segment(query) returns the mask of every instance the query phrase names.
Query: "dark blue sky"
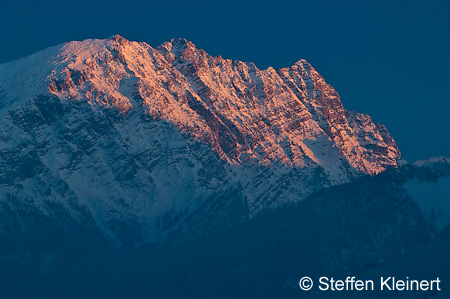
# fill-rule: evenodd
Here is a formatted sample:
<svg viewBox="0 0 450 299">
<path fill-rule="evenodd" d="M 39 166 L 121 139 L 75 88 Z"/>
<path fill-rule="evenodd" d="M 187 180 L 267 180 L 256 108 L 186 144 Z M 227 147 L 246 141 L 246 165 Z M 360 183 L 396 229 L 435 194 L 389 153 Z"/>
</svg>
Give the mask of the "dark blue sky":
<svg viewBox="0 0 450 299">
<path fill-rule="evenodd" d="M 212 55 L 219 55 L 228 58 L 254 62 L 260 68 L 271 66 L 278 68 L 290 66 L 302 58 L 307 59 L 339 93 L 345 108 L 372 115 L 374 121 L 384 123 L 397 142 L 404 157 L 409 161 L 440 155 L 450 156 L 450 75 L 450 1 L 392 1 L 314 1 L 237 1 L 233 0 L 221 2 L 211 1 L 92 1 L 46 1 L 3 3 L 0 12 L 0 63 L 13 60 L 62 42 L 92 38 L 106 38 L 113 34 L 119 34 L 130 40 L 144 41 L 155 47 L 165 41 L 175 37 L 187 38 Z"/>
</svg>

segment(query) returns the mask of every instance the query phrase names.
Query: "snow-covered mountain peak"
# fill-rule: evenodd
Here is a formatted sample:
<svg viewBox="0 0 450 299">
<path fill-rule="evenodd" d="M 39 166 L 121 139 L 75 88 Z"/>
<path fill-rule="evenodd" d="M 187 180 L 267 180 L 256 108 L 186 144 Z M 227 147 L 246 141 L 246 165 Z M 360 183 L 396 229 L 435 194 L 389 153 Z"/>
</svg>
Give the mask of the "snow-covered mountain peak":
<svg viewBox="0 0 450 299">
<path fill-rule="evenodd" d="M 184 38 L 174 38 L 172 39 L 171 39 L 170 43 L 172 46 L 172 48 L 181 50 L 190 49 L 197 50 L 196 46 L 191 42 Z"/>
<path fill-rule="evenodd" d="M 307 68 L 312 68 L 311 64 L 306 60 L 305 59 L 301 59 L 295 63 L 294 66 L 298 67 Z"/>
<path fill-rule="evenodd" d="M 170 42 L 166 42 L 159 46 L 158 50 L 166 55 L 170 53 L 178 59 L 190 60 L 195 58 L 200 55 L 204 55 L 206 54 L 203 50 L 199 50 L 193 43 L 183 38 L 173 38 Z"/>
<path fill-rule="evenodd" d="M 202 141 L 206 141 L 227 161 L 240 164 L 248 159 L 265 164 L 278 160 L 290 165 L 305 165 L 305 161 L 311 160 L 324 166 L 324 160 L 317 157 L 323 154 L 328 157 L 334 146 L 337 151 L 333 165 L 343 158 L 357 171 L 377 173 L 390 166 L 396 166 L 399 152 L 384 127 L 372 126 L 370 117 L 346 112 L 341 103 L 338 94 L 314 69 L 305 59 L 299 60 L 294 66 L 276 71 L 272 67 L 261 71 L 253 64 L 210 56 L 205 51 L 197 49 L 194 44 L 184 39 L 173 39 L 155 49 L 144 43 L 131 42 L 116 34 L 107 40 L 90 40 L 70 42 L 59 47 L 51 53 L 44 51 L 31 56 L 35 63 L 24 64 L 20 68 L 22 77 L 7 81 L 4 90 L 13 91 L 20 80 L 33 80 L 30 95 L 43 92 L 44 83 L 49 91 L 62 99 L 85 99 L 90 103 L 110 108 L 114 107 L 125 113 L 133 108 L 141 107 L 153 116 L 165 119 L 175 124 L 183 131 Z M 353 119 L 364 122 L 373 136 L 362 138 L 377 146 L 378 152 L 363 146 L 356 133 L 358 125 Z M 316 140 L 320 136 L 326 136 L 329 149 L 324 153 L 315 153 L 305 144 L 304 140 Z M 298 154 L 288 154 L 281 144 L 282 140 L 289 140 L 289 152 Z M 261 155 L 254 151 L 261 146 L 265 149 Z M 377 158 L 382 151 L 385 156 L 381 159 Z M 35 76 L 25 76 L 35 71 Z M 377 133 L 380 128 L 383 134 Z"/>
<path fill-rule="evenodd" d="M 384 126 L 372 122 L 369 116 L 345 110 L 335 89 L 329 85 L 310 64 L 302 59 L 290 68 L 260 70 L 254 64 L 211 56 L 185 39 L 174 39 L 156 48 L 115 35 L 109 39 L 76 41 L 53 47 L 17 61 L 0 65 L 0 153 L 4 158 L 0 169 L 9 169 L 0 175 L 0 183 L 6 186 L 0 195 L 22 194 L 24 199 L 39 196 L 69 205 L 66 198 L 85 206 L 105 228 L 111 229 L 108 221 L 129 215 L 145 227 L 147 238 L 156 238 L 155 232 L 175 224 L 155 221 L 168 213 L 179 220 L 200 207 L 207 217 L 220 214 L 224 216 L 219 222 L 228 219 L 223 210 L 239 209 L 241 218 L 255 214 L 265 208 L 303 199 L 315 190 L 349 181 L 353 178 L 365 174 L 377 174 L 391 167 L 397 167 L 401 159 L 399 150 Z M 25 161 L 33 174 L 29 177 L 18 170 L 15 161 Z"/>
<path fill-rule="evenodd" d="M 113 35 L 108 39 L 114 41 L 120 44 L 124 44 L 129 43 L 129 41 L 123 37 L 117 34 Z"/>
</svg>

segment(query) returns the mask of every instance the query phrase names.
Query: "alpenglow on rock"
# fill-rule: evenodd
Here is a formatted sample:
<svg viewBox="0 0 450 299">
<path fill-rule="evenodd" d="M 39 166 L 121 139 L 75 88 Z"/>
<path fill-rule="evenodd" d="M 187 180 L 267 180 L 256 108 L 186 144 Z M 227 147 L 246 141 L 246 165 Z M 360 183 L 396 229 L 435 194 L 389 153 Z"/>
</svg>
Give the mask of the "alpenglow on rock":
<svg viewBox="0 0 450 299">
<path fill-rule="evenodd" d="M 254 64 L 214 57 L 183 39 L 173 39 L 155 49 L 145 43 L 128 41 L 118 35 L 106 40 L 75 41 L 53 47 L 16 61 L 0 65 L 0 200 L 2 214 L 18 208 L 45 217 L 53 217 L 56 209 L 80 225 L 88 219 L 112 240 L 118 243 L 162 241 L 171 233 L 183 238 L 195 236 L 247 219 L 263 209 L 302 199 L 319 189 L 346 182 L 363 174 L 377 174 L 391 167 L 397 167 L 402 158 L 397 146 L 383 125 L 373 123 L 369 116 L 344 110 L 337 93 L 307 61 L 301 60 L 289 68 L 260 70 Z M 17 222 L 26 227 L 27 219 L 16 213 Z"/>
</svg>

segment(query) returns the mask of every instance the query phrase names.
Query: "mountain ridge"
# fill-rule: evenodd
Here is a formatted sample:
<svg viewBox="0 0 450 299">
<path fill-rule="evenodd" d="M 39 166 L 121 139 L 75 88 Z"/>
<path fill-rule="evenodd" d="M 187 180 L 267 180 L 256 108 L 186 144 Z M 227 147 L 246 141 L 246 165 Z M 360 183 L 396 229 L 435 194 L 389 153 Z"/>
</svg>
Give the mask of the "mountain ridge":
<svg viewBox="0 0 450 299">
<path fill-rule="evenodd" d="M 124 226 L 137 231 L 136 240 L 156 241 L 172 230 L 184 231 L 186 236 L 203 233 L 201 227 L 218 227 L 253 216 L 264 209 L 303 199 L 316 190 L 346 182 L 365 174 L 373 175 L 404 163 L 396 144 L 383 125 L 373 123 L 369 116 L 345 110 L 336 91 L 303 59 L 288 68 L 259 70 L 254 64 L 211 56 L 187 40 L 174 38 L 155 49 L 145 43 L 129 41 L 117 35 L 105 40 L 76 41 L 53 47 L 17 61 L 0 65 L 0 147 L 2 159 L 0 183 L 6 187 L 0 196 L 14 195 L 24 202 L 31 201 L 49 214 L 47 201 L 60 203 L 74 215 L 79 214 L 78 206 L 85 208 L 101 229 L 114 238 Z"/>
</svg>

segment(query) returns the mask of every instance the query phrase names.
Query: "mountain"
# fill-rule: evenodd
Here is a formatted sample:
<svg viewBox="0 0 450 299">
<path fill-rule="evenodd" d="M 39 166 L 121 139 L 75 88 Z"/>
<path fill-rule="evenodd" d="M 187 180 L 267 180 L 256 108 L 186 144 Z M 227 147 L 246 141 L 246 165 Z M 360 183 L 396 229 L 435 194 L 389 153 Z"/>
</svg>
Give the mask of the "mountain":
<svg viewBox="0 0 450 299">
<path fill-rule="evenodd" d="M 317 190 L 348 182 L 362 175 L 374 175 L 405 163 L 394 141 L 383 125 L 373 123 L 369 116 L 345 110 L 337 93 L 307 61 L 301 60 L 289 68 L 260 70 L 254 64 L 214 57 L 184 39 L 174 39 L 154 49 L 145 43 L 128 41 L 118 35 L 105 40 L 90 40 L 70 42 L 0 66 L 0 204 L 6 230 L 25 235 L 34 229 L 33 219 L 44 219 L 56 226 L 98 232 L 116 245 L 162 242 L 168 238 L 183 239 L 193 238 L 246 221 L 265 209 L 304 199 Z"/>
<path fill-rule="evenodd" d="M 444 286 L 449 284 L 450 159 L 439 157 L 407 164 L 384 126 L 373 123 L 369 116 L 345 110 L 336 91 L 303 59 L 290 68 L 260 70 L 253 64 L 210 56 L 185 39 L 174 39 L 156 48 L 115 36 L 105 40 L 87 40 L 59 45 L 19 60 L 0 65 L 0 298 L 297 298 L 304 295 L 297 285 L 301 276 L 309 276 L 316 280 L 322 275 L 343 279 L 348 276 L 377 280 L 382 276 L 410 277 L 414 279 L 441 279 Z M 311 297 L 397 298 L 398 293 L 363 292 L 323 294 L 316 287 L 307 294 Z M 448 289 L 442 292 L 404 293 L 410 298 L 448 298 Z"/>
</svg>

